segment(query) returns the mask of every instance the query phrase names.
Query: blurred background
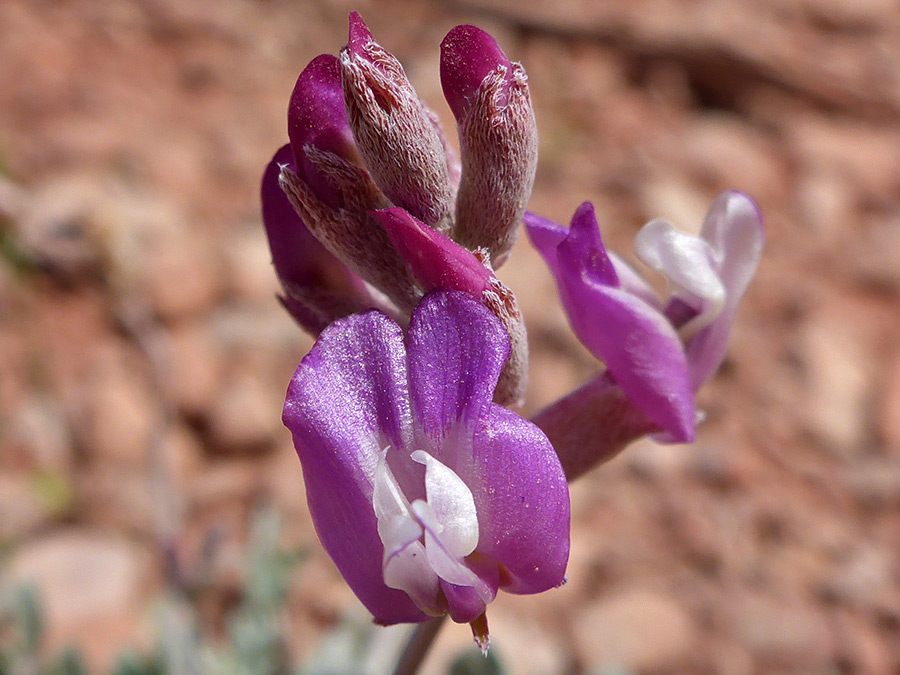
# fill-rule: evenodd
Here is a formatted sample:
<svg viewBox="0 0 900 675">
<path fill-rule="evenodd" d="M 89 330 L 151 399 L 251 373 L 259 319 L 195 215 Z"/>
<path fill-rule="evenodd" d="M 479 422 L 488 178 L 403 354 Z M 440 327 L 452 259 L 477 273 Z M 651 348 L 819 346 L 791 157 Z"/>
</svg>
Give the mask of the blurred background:
<svg viewBox="0 0 900 675">
<path fill-rule="evenodd" d="M 541 138 L 539 170 L 530 209 L 564 223 L 583 200 L 594 201 L 607 243 L 633 261 L 631 239 L 643 223 L 656 215 L 696 232 L 711 198 L 727 188 L 743 189 L 760 203 L 769 231 L 764 260 L 739 314 L 727 362 L 698 398 L 708 417 L 693 446 L 661 446 L 644 440 L 573 485 L 573 541 L 568 585 L 537 597 L 502 596 L 488 611 L 497 655 L 509 673 L 753 673 L 894 674 L 900 672 L 900 93 L 900 4 L 895 0 L 468 0 L 457 2 L 233 0 L 1 0 L 0 16 L 0 673 L 147 673 L 165 657 L 173 673 L 383 673 L 405 629 L 369 632 L 366 615 L 324 554 L 309 522 L 300 467 L 279 417 L 288 378 L 311 344 L 281 309 L 258 209 L 261 170 L 285 139 L 286 104 L 297 75 L 311 58 L 345 44 L 347 12 L 360 10 L 378 40 L 403 62 L 410 80 L 454 134 L 438 78 L 439 42 L 452 25 L 472 22 L 489 31 L 529 73 Z M 526 413 L 533 413 L 591 376 L 598 366 L 569 333 L 547 270 L 523 237 L 500 275 L 515 291 L 526 314 L 533 355 Z M 466 626 L 446 625 L 424 672 L 442 674 L 472 640 Z"/>
</svg>

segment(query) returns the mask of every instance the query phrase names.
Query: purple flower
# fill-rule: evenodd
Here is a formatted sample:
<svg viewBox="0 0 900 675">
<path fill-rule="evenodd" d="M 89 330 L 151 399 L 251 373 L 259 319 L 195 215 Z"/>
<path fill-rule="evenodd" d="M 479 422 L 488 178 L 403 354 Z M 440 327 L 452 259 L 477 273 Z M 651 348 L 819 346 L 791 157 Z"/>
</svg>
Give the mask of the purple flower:
<svg viewBox="0 0 900 675">
<path fill-rule="evenodd" d="M 413 312 L 407 336 L 383 313 L 372 311 L 350 316 L 327 327 L 297 370 L 288 389 L 284 416 L 302 464 L 310 511 L 321 542 L 348 583 L 379 624 L 416 622 L 447 613 L 457 622 L 478 621 L 500 587 L 512 593 L 538 593 L 563 583 L 569 547 L 569 507 L 567 487 L 560 463 L 547 438 L 535 425 L 490 401 L 509 348 L 505 330 L 491 313 L 465 293 L 439 290 L 426 296 Z"/>
<path fill-rule="evenodd" d="M 643 279 L 621 259 L 605 250 L 592 206 L 586 202 L 574 214 L 570 229 L 526 213 L 526 225 L 530 238 L 553 272 L 571 325 L 579 339 L 608 369 L 602 378 L 538 415 L 535 420 L 547 432 L 566 465 L 567 447 L 579 457 L 578 464 L 590 464 L 591 453 L 586 453 L 578 426 L 572 419 L 576 408 L 589 415 L 593 397 L 600 407 L 590 414 L 614 425 L 603 406 L 618 406 L 620 415 L 635 437 L 656 429 L 672 442 L 688 442 L 693 439 L 696 417 L 693 394 L 715 371 L 723 359 L 738 304 L 760 260 L 764 237 L 761 214 L 752 200 L 740 192 L 726 192 L 713 202 L 699 237 L 683 234 L 662 220 L 652 221 L 639 232 L 635 245 L 639 259 L 666 277 L 669 283 L 668 295 L 662 302 Z M 599 462 L 622 447 L 601 447 L 600 438 L 592 453 Z M 637 410 L 622 414 L 624 400 Z M 619 432 L 608 432 L 603 436 L 622 440 Z M 566 466 L 570 479 L 575 469 Z M 594 420 L 579 427 L 594 426 Z"/>
</svg>

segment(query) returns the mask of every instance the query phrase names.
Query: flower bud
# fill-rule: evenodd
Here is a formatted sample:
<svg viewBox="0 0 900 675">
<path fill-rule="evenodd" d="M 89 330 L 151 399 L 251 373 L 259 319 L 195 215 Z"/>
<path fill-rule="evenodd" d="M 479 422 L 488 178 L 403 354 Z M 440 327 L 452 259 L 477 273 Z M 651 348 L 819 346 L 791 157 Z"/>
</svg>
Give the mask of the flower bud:
<svg viewBox="0 0 900 675">
<path fill-rule="evenodd" d="M 452 235 L 455 240 L 470 250 L 483 247 L 489 251 L 493 267 L 498 267 L 505 261 L 517 237 L 517 231 L 533 186 L 537 160 L 537 131 L 524 68 L 519 64 L 510 62 L 490 35 L 474 26 L 462 25 L 450 31 L 441 44 L 441 77 L 444 94 L 458 122 L 463 171 L 457 196 L 455 225 Z"/>
<path fill-rule="evenodd" d="M 298 77 L 288 110 L 288 133 L 295 162 L 282 170 L 280 181 L 293 206 L 314 237 L 358 275 L 386 294 L 403 310 L 410 310 L 420 296 L 403 262 L 392 248 L 386 235 L 367 215 L 368 210 L 388 207 L 390 203 L 363 167 L 353 139 L 344 104 L 339 63 L 335 56 L 321 55 L 312 61 Z"/>
<path fill-rule="evenodd" d="M 365 282 L 325 249 L 309 231 L 296 213 L 279 185 L 280 166 L 291 162 L 293 157 L 290 145 L 285 145 L 275 155 L 265 170 L 261 187 L 262 215 L 276 273 L 284 291 L 281 302 L 303 328 L 315 337 L 332 321 L 367 308 L 374 307 L 394 313 L 387 304 L 375 298 Z"/>
<path fill-rule="evenodd" d="M 357 191 L 342 193 L 346 208 L 333 208 L 318 198 L 310 187 L 288 166 L 283 166 L 279 179 L 280 184 L 297 213 L 318 241 L 353 271 L 385 294 L 402 310 L 408 313 L 421 296 L 403 261 L 391 245 L 387 236 L 367 215 L 365 207 L 387 206 L 386 201 L 373 185 L 368 185 L 369 178 L 363 169 L 358 169 L 358 174 L 345 176 L 342 181 L 349 184 L 356 182 Z M 332 166 L 334 170 L 348 168 Z"/>
<path fill-rule="evenodd" d="M 498 317 L 510 338 L 510 354 L 501 372 L 495 393 L 495 401 L 502 405 L 517 405 L 521 403 L 527 383 L 528 345 L 524 322 L 514 294 L 493 273 L 486 260 L 460 246 L 441 233 L 429 228 L 402 209 L 394 208 L 375 212 L 372 214 L 385 230 L 394 246 L 425 293 L 438 289 L 463 291 L 476 299 Z"/>
<path fill-rule="evenodd" d="M 431 118 L 406 77 L 398 60 L 375 41 L 359 14 L 350 14 L 349 44 L 341 51 L 340 60 L 345 104 L 359 151 L 376 183 L 395 205 L 402 207 L 431 227 L 446 228 L 449 224 L 452 195 L 444 146 Z"/>
<path fill-rule="evenodd" d="M 344 104 L 340 80 L 340 66 L 337 58 L 329 54 L 322 54 L 311 61 L 298 78 L 291 96 L 288 111 L 288 132 L 297 174 L 310 186 L 319 198 L 332 206 L 339 206 L 341 202 L 340 188 L 309 156 L 310 151 L 328 152 L 353 164 L 362 165 L 355 144 Z"/>
</svg>

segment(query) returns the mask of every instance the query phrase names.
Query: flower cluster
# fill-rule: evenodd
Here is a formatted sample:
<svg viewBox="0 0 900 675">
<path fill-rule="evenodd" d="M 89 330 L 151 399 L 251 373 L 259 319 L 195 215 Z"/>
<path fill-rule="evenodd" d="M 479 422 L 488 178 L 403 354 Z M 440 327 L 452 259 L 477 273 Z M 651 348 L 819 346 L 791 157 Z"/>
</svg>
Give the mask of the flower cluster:
<svg viewBox="0 0 900 675">
<path fill-rule="evenodd" d="M 696 422 L 695 393 L 720 365 L 737 306 L 760 260 L 763 238 L 761 218 L 751 199 L 739 193 L 725 193 L 714 202 L 699 237 L 682 234 L 661 220 L 648 223 L 635 240 L 638 258 L 669 280 L 668 297 L 660 299 L 639 275 L 603 245 L 591 204 L 581 205 L 568 228 L 525 211 L 535 174 L 538 138 L 523 66 L 510 61 L 490 35 L 472 26 L 457 26 L 442 41 L 440 71 L 444 94 L 457 123 L 460 155 L 452 151 L 436 115 L 418 97 L 398 61 L 376 42 L 358 13 L 350 16 L 349 40 L 338 56 L 319 55 L 300 73 L 288 106 L 288 144 L 277 151 L 264 173 L 261 191 L 263 217 L 286 310 L 318 340 L 297 369 L 288 390 L 283 416 L 301 460 L 310 511 L 319 537 L 343 577 L 379 623 L 416 622 L 444 614 L 473 625 L 477 638 L 487 640 L 485 610 L 500 588 L 515 593 L 538 593 L 563 583 L 569 548 L 569 507 L 567 483 L 646 433 L 674 443 L 692 440 Z M 493 273 L 508 257 L 523 218 L 531 241 L 553 272 L 574 333 L 606 367 L 594 380 L 527 420 L 506 408 L 521 402 L 527 381 L 527 338 L 515 296 Z"/>
</svg>

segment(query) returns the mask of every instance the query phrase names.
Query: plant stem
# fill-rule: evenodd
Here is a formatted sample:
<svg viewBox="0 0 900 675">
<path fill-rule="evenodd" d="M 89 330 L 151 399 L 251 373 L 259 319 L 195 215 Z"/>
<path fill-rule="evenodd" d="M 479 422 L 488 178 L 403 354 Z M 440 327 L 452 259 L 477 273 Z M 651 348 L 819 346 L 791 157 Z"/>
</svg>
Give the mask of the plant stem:
<svg viewBox="0 0 900 675">
<path fill-rule="evenodd" d="M 446 615 L 418 624 L 408 641 L 392 675 L 415 675 L 428 653 L 446 618 Z"/>
</svg>

